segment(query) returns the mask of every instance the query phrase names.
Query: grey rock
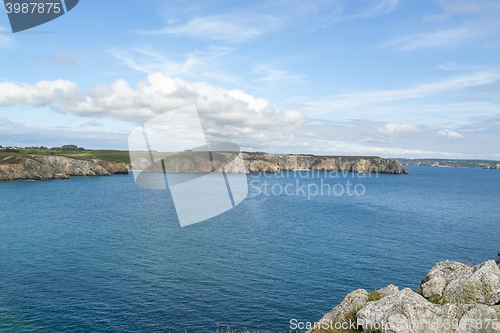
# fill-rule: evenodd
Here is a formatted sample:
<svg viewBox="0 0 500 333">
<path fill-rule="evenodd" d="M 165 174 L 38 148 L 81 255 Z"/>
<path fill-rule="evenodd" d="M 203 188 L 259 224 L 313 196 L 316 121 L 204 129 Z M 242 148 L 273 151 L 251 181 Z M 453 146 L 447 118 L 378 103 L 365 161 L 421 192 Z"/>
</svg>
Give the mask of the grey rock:
<svg viewBox="0 0 500 333">
<path fill-rule="evenodd" d="M 494 329 L 491 324 L 498 321 L 499 315 L 495 308 L 480 304 L 449 304 L 439 305 L 430 303 L 422 296 L 408 288 L 375 302 L 368 302 L 357 314 L 358 323 L 367 331 L 379 331 L 385 333 L 403 332 L 410 333 L 421 333 L 434 332 L 439 333 L 454 332 L 500 332 L 500 324 Z"/>
<path fill-rule="evenodd" d="M 125 165 L 105 161 L 95 160 L 86 160 L 61 156 L 31 155 L 16 158 L 16 163 L 6 164 L 0 165 L 0 180 L 35 180 L 54 179 L 64 177 L 61 175 L 72 176 L 108 176 L 113 173 L 129 173 Z"/>
<path fill-rule="evenodd" d="M 447 303 L 477 303 L 489 305 L 494 305 L 500 301 L 500 269 L 494 260 L 490 260 L 483 263 L 470 269 L 466 270 L 461 274 L 454 278 L 445 288 L 443 294 L 443 301 Z"/>
<path fill-rule="evenodd" d="M 334 308 L 321 319 L 319 323 L 332 323 L 341 322 L 350 314 L 360 309 L 367 303 L 368 299 L 368 292 L 363 289 L 358 289 L 348 294 L 340 304 Z M 312 332 L 310 330 L 305 333 Z"/>
<path fill-rule="evenodd" d="M 369 294 L 366 290 L 362 289 L 358 289 L 348 294 L 340 304 L 334 308 L 328 313 L 323 316 L 319 323 L 327 323 L 331 328 L 331 323 L 336 323 L 343 322 L 346 318 L 348 316 L 354 312 L 356 312 L 364 307 L 367 303 L 369 298 Z M 385 297 L 399 292 L 399 288 L 391 284 L 384 288 L 376 291 L 382 296 L 380 297 Z M 306 332 L 312 332 L 310 330 Z"/>
<path fill-rule="evenodd" d="M 470 269 L 470 267 L 462 263 L 451 261 L 446 260 L 446 261 L 439 262 L 432 267 L 432 268 L 422 280 L 420 286 L 422 294 L 425 298 L 439 297 L 443 297 L 443 292 L 446 287 L 453 279 L 462 274 Z"/>
<path fill-rule="evenodd" d="M 386 287 L 379 290 L 378 291 L 379 294 L 383 297 L 384 297 L 395 294 L 399 292 L 399 288 L 396 286 L 392 284 L 391 284 Z"/>
<path fill-rule="evenodd" d="M 369 303 L 362 309 L 357 314 L 358 323 L 367 331 L 379 329 L 382 332 L 442 332 L 439 330 L 412 330 L 411 326 L 424 321 L 431 322 L 445 317 L 446 313 L 441 306 L 430 303 L 423 297 L 417 294 L 407 287 L 401 291 L 383 298 L 378 301 Z"/>
<path fill-rule="evenodd" d="M 401 166 L 399 162 L 395 160 L 376 157 L 353 157 L 331 156 L 299 155 L 274 155 L 262 153 L 243 153 L 243 157 L 247 173 L 258 172 L 267 172 L 274 173 L 284 171 L 322 171 L 335 172 L 374 173 L 408 174 L 407 170 Z"/>
</svg>

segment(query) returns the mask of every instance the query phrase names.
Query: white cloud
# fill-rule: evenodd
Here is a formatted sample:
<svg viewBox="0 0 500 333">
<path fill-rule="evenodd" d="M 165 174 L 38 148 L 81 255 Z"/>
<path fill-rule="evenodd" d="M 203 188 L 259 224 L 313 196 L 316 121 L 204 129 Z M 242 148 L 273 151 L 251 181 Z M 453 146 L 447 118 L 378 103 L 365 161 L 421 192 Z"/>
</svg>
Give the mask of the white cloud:
<svg viewBox="0 0 500 333">
<path fill-rule="evenodd" d="M 87 122 L 79 126 L 82 127 L 99 127 L 104 126 L 104 125 L 95 120 L 94 120 Z"/>
<path fill-rule="evenodd" d="M 80 91 L 76 83 L 65 81 L 42 81 L 34 85 L 18 85 L 11 83 L 0 83 L 0 105 L 12 105 L 19 104 L 30 105 L 51 104 L 54 111 L 92 117 L 111 117 L 121 120 L 139 122 L 145 121 L 165 112 L 192 104 L 196 105 L 205 130 L 214 137 L 224 137 L 245 142 L 263 142 L 288 136 L 302 125 L 308 122 L 308 118 L 298 111 L 287 111 L 281 110 L 264 98 L 256 98 L 239 90 L 227 90 L 202 82 L 190 83 L 179 78 L 171 78 L 160 73 L 155 73 L 148 76 L 147 80 L 139 82 L 136 89 L 131 88 L 125 80 L 119 80 L 109 86 L 100 85 L 88 90 L 85 96 L 80 96 Z"/>
<path fill-rule="evenodd" d="M 350 18 L 367 18 L 380 16 L 385 15 L 393 11 L 397 6 L 400 0 L 381 0 L 370 7 L 366 8 L 357 14 L 349 17 Z"/>
<path fill-rule="evenodd" d="M 135 70 L 149 74 L 157 72 L 161 72 L 169 76 L 174 76 L 184 74 L 191 74 L 197 72 L 202 65 L 206 65 L 214 59 L 231 52 L 232 50 L 226 47 L 211 47 L 206 51 L 187 52 L 184 56 L 184 61 L 175 61 L 168 58 L 162 54 L 152 50 L 148 47 L 137 47 L 130 49 L 111 48 L 107 51 L 116 58 L 122 60 L 125 65 Z"/>
<path fill-rule="evenodd" d="M 448 62 L 446 63 L 440 64 L 437 66 L 439 69 L 446 70 L 477 70 L 481 68 L 478 66 L 469 66 L 458 64 L 457 62 L 453 61 L 452 62 Z"/>
<path fill-rule="evenodd" d="M 433 118 L 423 125 L 413 125 L 411 120 L 398 122 L 374 121 L 360 119 L 348 121 L 312 121 L 299 112 L 281 110 L 265 98 L 257 98 L 240 90 L 228 90 L 210 85 L 204 82 L 188 82 L 181 79 L 168 77 L 160 73 L 153 73 L 132 88 L 125 80 L 119 80 L 111 85 L 99 85 L 82 94 L 76 83 L 65 81 L 42 81 L 33 85 L 24 85 L 0 82 L 0 105 L 8 106 L 18 104 L 51 106 L 55 111 L 87 117 L 110 117 L 130 122 L 142 122 L 169 111 L 191 104 L 196 104 L 208 140 L 230 141 L 238 144 L 244 149 L 253 149 L 279 153 L 354 154 L 364 151 L 386 156 L 393 149 L 403 149 L 409 151 L 427 151 L 487 155 L 494 151 L 499 138 L 497 128 L 474 129 L 458 124 L 454 118 L 439 119 Z M 51 140 L 61 139 L 58 129 L 45 129 L 11 124 L 6 120 L 0 119 L 2 140 L 21 140 L 23 134 L 31 140 L 36 136 L 38 144 L 44 144 L 43 136 Z M 74 136 L 83 142 L 97 142 L 93 136 L 101 136 L 107 140 L 99 143 L 101 147 L 114 147 L 126 144 L 126 135 L 121 135 L 119 140 L 111 133 L 104 135 L 92 130 L 99 122 L 90 120 L 76 131 L 67 131 L 68 137 Z M 442 83 L 422 90 L 426 93 L 445 86 L 462 87 L 461 82 L 468 78 L 474 82 L 485 82 L 487 75 L 477 76 L 465 76 L 457 77 L 446 84 Z M 388 93 L 389 97 L 414 96 L 415 93 Z M 462 141 L 460 132 L 475 133 Z M 68 142 L 79 142 L 64 138 Z M 460 109 L 451 107 L 454 112 Z M 498 120 L 482 122 L 493 123 Z M 440 121 L 439 125 L 432 124 Z M 86 140 L 85 133 L 89 136 Z"/>
<path fill-rule="evenodd" d="M 438 48 L 442 47 L 455 46 L 475 39 L 476 35 L 474 32 L 467 28 L 457 28 L 453 29 L 448 29 L 425 33 L 420 33 L 404 36 L 384 43 L 384 46 L 394 45 L 403 50 L 410 50 L 426 48 Z"/>
<path fill-rule="evenodd" d="M 268 65 L 257 64 L 254 70 L 257 73 L 263 73 L 266 75 L 263 77 L 254 81 L 260 81 L 269 82 L 287 80 L 296 81 L 301 79 L 305 77 L 305 75 L 289 74 L 287 71 L 276 69 Z"/>
<path fill-rule="evenodd" d="M 421 84 L 405 89 L 381 90 L 338 95 L 334 96 L 332 101 L 313 104 L 327 109 L 340 110 L 344 110 L 370 104 L 393 101 L 413 99 L 436 95 L 468 88 L 476 87 L 494 83 L 500 79 L 500 72 L 493 70 L 489 71 L 481 71 L 449 78 L 444 80 L 428 83 Z"/>
<path fill-rule="evenodd" d="M 435 0 L 434 2 L 438 4 L 443 9 L 443 13 L 439 14 L 433 14 L 426 17 L 425 20 L 431 21 L 434 20 L 444 20 L 456 15 L 469 15 L 485 13 L 487 14 L 496 11 L 500 10 L 500 2 L 493 0 L 483 0 L 479 1 L 475 0 Z"/>
<path fill-rule="evenodd" d="M 4 117 L 0 117 L 0 125 L 6 126 L 7 125 L 11 125 L 12 123 L 9 119 Z"/>
<path fill-rule="evenodd" d="M 463 137 L 460 133 L 446 129 L 441 129 L 443 130 L 438 131 L 438 135 L 445 138 L 450 139 L 459 139 Z"/>
<path fill-rule="evenodd" d="M 443 14 L 433 14 L 424 18 L 424 21 L 444 21 L 448 19 L 453 26 L 447 26 L 442 22 L 438 27 L 436 24 L 428 23 L 430 27 L 434 26 L 434 31 L 429 30 L 433 28 L 427 28 L 426 31 L 407 35 L 389 41 L 383 44 L 383 46 L 395 46 L 402 50 L 448 48 L 457 47 L 467 43 L 483 41 L 497 37 L 500 33 L 500 25 L 497 18 L 500 13 L 500 2 L 488 0 L 481 1 L 469 0 L 438 0 L 437 2 L 443 9 Z M 459 16 L 452 20 L 453 16 Z"/>
<path fill-rule="evenodd" d="M 0 82 L 0 106 L 19 105 L 35 105 L 52 104 L 73 102 L 81 98 L 80 94 L 80 90 L 77 84 L 66 80 L 56 80 L 54 81 L 40 81 L 34 85 L 24 84 L 19 84 L 8 82 Z"/>
<path fill-rule="evenodd" d="M 403 124 L 389 123 L 382 126 L 384 127 L 379 127 L 377 130 L 379 134 L 387 136 L 404 136 L 417 135 L 421 133 L 422 131 L 423 130 L 419 127 L 414 125 L 408 124 Z"/>
<path fill-rule="evenodd" d="M 231 43 L 240 43 L 256 37 L 271 29 L 276 24 L 276 20 L 270 16 L 264 15 L 251 15 L 251 19 L 246 15 L 232 14 L 234 15 L 223 15 L 207 17 L 200 17 L 194 18 L 183 25 L 168 27 L 159 30 L 141 31 L 136 31 L 141 34 L 167 34 L 184 36 L 202 39 L 209 39 Z"/>
<path fill-rule="evenodd" d="M 8 48 L 12 46 L 13 44 L 13 40 L 5 34 L 9 32 L 9 30 L 1 26 L 0 27 L 0 48 Z"/>
</svg>

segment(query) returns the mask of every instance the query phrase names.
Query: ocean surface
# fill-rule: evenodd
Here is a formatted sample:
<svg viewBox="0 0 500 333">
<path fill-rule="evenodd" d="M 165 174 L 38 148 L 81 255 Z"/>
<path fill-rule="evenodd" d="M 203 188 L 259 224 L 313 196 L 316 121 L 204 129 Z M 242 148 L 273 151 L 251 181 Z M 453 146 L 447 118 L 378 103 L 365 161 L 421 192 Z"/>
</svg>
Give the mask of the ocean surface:
<svg viewBox="0 0 500 333">
<path fill-rule="evenodd" d="M 0 183 L 0 332 L 216 332 L 217 328 L 258 328 L 265 332 L 282 332 L 290 330 L 290 320 L 317 321 L 351 291 L 358 288 L 375 289 L 392 283 L 400 287 L 417 288 L 421 280 L 434 263 L 445 259 L 476 263 L 495 258 L 500 246 L 500 170 L 422 167 L 409 167 L 410 175 L 383 175 L 361 178 L 351 174 L 309 173 L 285 173 L 277 175 L 248 175 L 249 195 L 241 204 L 223 214 L 200 223 L 181 228 L 169 192 L 142 189 L 136 186 L 132 175 L 117 175 L 110 177 L 74 177 L 70 180 L 6 182 Z M 328 185 L 335 192 L 312 195 L 316 186 Z M 279 194 L 288 185 L 288 192 Z"/>
</svg>

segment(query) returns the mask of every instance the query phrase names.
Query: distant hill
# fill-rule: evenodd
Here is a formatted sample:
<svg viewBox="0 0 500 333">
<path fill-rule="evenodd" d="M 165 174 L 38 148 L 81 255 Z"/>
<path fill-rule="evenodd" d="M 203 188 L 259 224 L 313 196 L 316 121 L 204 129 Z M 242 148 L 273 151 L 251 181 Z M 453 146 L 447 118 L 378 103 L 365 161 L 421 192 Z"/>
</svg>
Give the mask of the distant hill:
<svg viewBox="0 0 500 333">
<path fill-rule="evenodd" d="M 397 158 L 396 160 L 400 162 L 403 165 L 423 166 L 446 167 L 459 167 L 472 168 L 495 169 L 500 169 L 500 161 L 482 160 L 470 160 L 448 159 L 417 159 Z"/>
</svg>

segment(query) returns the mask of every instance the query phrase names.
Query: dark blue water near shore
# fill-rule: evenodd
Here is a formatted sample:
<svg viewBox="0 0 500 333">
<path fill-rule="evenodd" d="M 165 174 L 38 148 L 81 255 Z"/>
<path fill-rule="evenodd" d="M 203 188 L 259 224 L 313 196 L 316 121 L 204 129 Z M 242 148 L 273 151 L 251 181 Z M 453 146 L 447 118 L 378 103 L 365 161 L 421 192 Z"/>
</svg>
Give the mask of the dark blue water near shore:
<svg viewBox="0 0 500 333">
<path fill-rule="evenodd" d="M 248 177 L 249 182 L 254 181 L 249 197 L 234 209 L 212 219 L 183 228 L 179 226 L 171 198 L 163 191 L 150 191 L 137 188 L 131 175 L 100 178 L 74 178 L 68 181 L 20 182 L 0 182 L 0 332 L 215 332 L 217 326 L 237 328 L 252 327 L 275 332 L 288 330 L 290 319 L 309 322 L 318 319 L 352 290 L 358 288 L 381 288 L 392 282 L 402 288 L 416 286 L 435 262 L 446 259 L 479 262 L 493 258 L 500 247 L 500 170 L 409 167 L 410 175 L 381 175 L 367 179 L 349 178 L 352 184 L 364 184 L 365 195 L 317 195 L 308 200 L 306 195 L 256 195 L 255 187 L 266 182 L 283 186 L 291 183 L 322 184 L 319 177 L 306 179 L 292 173 L 283 178 Z M 340 179 L 324 178 L 330 185 L 347 183 L 341 174 Z"/>
</svg>

